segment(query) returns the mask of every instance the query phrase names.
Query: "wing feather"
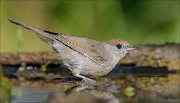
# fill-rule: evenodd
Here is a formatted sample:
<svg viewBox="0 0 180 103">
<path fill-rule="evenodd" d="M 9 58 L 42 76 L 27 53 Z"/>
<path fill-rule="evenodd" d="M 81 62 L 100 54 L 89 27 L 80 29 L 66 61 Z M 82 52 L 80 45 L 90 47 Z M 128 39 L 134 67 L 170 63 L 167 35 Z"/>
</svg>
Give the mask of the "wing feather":
<svg viewBox="0 0 180 103">
<path fill-rule="evenodd" d="M 55 39 L 57 40 L 63 43 L 63 44 L 76 51 L 87 57 L 93 61 L 99 64 L 103 64 L 106 63 L 112 59 L 111 57 L 108 57 L 109 53 L 107 49 L 105 47 L 106 44 L 102 42 L 100 42 L 93 40 L 85 38 L 68 35 L 60 34 L 53 37 L 57 38 Z"/>
</svg>

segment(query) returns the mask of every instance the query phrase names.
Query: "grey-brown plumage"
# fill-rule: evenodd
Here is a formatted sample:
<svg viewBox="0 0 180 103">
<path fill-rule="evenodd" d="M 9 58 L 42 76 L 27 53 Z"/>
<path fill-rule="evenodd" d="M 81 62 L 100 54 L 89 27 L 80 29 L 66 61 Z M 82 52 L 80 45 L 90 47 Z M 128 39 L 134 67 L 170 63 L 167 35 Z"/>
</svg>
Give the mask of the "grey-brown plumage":
<svg viewBox="0 0 180 103">
<path fill-rule="evenodd" d="M 121 58 L 122 58 L 130 51 L 135 49 L 134 47 L 130 46 L 127 42 L 120 40 L 111 40 L 107 42 L 101 42 L 86 38 L 73 36 L 72 35 L 57 33 L 52 32 L 38 29 L 34 27 L 27 25 L 23 23 L 12 20 L 9 20 L 10 22 L 35 32 L 42 40 L 46 42 L 56 51 L 58 56 L 59 56 L 61 62 L 71 70 L 74 76 L 81 78 L 86 81 L 96 82 L 91 79 L 90 79 L 84 76 L 86 75 L 99 76 L 105 75 L 111 71 L 115 66 Z"/>
</svg>

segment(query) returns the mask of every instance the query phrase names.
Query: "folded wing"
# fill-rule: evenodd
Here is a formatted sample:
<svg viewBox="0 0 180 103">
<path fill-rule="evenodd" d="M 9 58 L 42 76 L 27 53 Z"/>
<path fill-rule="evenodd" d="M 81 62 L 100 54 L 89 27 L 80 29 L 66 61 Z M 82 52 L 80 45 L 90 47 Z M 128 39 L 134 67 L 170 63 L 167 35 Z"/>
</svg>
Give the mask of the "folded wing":
<svg viewBox="0 0 180 103">
<path fill-rule="evenodd" d="M 57 41 L 61 42 L 65 45 L 74 50 L 87 57 L 98 64 L 105 64 L 111 60 L 112 58 L 113 57 L 108 57 L 109 55 L 109 53 L 105 46 L 106 44 L 107 46 L 107 44 L 93 40 L 85 38 L 79 37 L 74 36 L 70 35 L 59 34 L 54 36 Z"/>
</svg>

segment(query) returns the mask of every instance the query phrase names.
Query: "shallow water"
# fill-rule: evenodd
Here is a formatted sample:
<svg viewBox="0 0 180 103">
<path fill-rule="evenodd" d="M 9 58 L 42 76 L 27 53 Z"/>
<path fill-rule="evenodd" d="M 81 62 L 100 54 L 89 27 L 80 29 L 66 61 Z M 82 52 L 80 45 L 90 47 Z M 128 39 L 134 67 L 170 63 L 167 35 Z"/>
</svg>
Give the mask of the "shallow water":
<svg viewBox="0 0 180 103">
<path fill-rule="evenodd" d="M 20 66 L 9 66 L 5 65 L 7 66 L 3 66 L 4 76 L 10 78 L 9 80 L 11 84 L 10 91 L 10 102 L 13 103 L 163 103 L 180 103 L 180 86 L 179 71 L 170 71 L 164 68 L 143 68 L 131 66 L 118 65 L 111 73 L 104 77 L 93 78 L 97 80 L 97 84 L 94 85 L 82 83 L 79 79 L 69 75 L 63 67 L 59 67 L 58 65 L 54 65 L 48 66 L 46 72 L 39 72 L 39 66 L 35 65 L 31 65 L 27 66 L 25 72 L 17 72 L 19 67 Z M 34 70 L 34 67 L 37 67 L 37 70 Z M 57 74 L 51 74 L 55 72 Z"/>
</svg>

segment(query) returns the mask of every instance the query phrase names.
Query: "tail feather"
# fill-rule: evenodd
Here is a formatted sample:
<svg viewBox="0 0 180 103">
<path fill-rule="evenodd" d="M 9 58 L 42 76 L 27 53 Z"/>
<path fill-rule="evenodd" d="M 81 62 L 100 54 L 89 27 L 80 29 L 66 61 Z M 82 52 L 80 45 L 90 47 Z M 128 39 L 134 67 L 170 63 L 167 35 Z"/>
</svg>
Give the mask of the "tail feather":
<svg viewBox="0 0 180 103">
<path fill-rule="evenodd" d="M 36 33 L 38 33 L 41 34 L 45 32 L 41 30 L 34 27 L 28 25 L 14 20 L 8 19 L 11 23 L 15 24 L 27 29 L 35 32 Z"/>
<path fill-rule="evenodd" d="M 43 41 L 47 42 L 53 39 L 54 39 L 53 35 L 49 35 L 51 34 L 47 32 L 34 27 L 23 23 L 21 22 L 16 21 L 14 20 L 8 19 L 11 23 L 15 24 L 27 29 L 36 33 Z"/>
</svg>

